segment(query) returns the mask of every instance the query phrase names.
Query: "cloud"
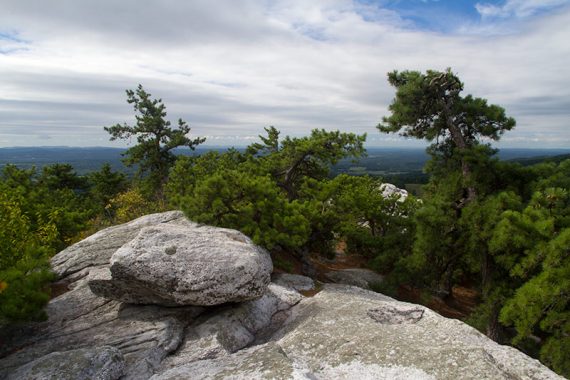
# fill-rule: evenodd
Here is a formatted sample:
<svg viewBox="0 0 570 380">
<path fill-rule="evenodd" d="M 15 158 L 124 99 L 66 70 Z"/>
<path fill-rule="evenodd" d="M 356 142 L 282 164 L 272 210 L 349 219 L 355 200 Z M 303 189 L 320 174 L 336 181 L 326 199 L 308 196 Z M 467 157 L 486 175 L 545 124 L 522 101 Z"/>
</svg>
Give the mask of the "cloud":
<svg viewBox="0 0 570 380">
<path fill-rule="evenodd" d="M 502 5 L 497 5 L 486 3 L 477 3 L 475 6 L 476 9 L 483 18 L 508 18 L 513 17 L 520 18 L 524 18 L 532 16 L 540 12 L 552 9 L 560 6 L 569 4 L 569 0 L 508 0 Z"/>
<path fill-rule="evenodd" d="M 182 118 L 190 124 L 194 135 L 208 136 L 211 141 L 247 144 L 251 137 L 262 133 L 265 126 L 274 125 L 285 135 L 304 135 L 314 128 L 338 129 L 368 134 L 371 144 L 422 144 L 379 134 L 375 128 L 395 93 L 386 80 L 386 73 L 394 69 L 444 69 L 451 66 L 466 84 L 468 92 L 504 106 L 518 121 L 517 130 L 510 133 L 517 138 L 541 138 L 532 132 L 540 126 L 548 145 L 567 143 L 570 109 L 565 99 L 570 99 L 570 47 L 566 42 L 570 34 L 570 12 L 568 8 L 524 21 L 514 34 L 491 36 L 474 33 L 444 34 L 418 29 L 395 10 L 372 4 L 342 0 L 311 2 L 290 0 L 272 1 L 174 1 L 153 2 L 100 0 L 96 2 L 19 0 L 6 5 L 0 15 L 0 23 L 18 42 L 0 38 L 0 48 L 9 43 L 27 49 L 0 54 L 0 134 L 4 145 L 40 145 L 40 136 L 50 136 L 57 145 L 112 145 L 102 127 L 121 122 L 133 122 L 133 108 L 127 103 L 124 90 L 142 83 L 148 91 L 164 100 L 170 120 Z"/>
</svg>

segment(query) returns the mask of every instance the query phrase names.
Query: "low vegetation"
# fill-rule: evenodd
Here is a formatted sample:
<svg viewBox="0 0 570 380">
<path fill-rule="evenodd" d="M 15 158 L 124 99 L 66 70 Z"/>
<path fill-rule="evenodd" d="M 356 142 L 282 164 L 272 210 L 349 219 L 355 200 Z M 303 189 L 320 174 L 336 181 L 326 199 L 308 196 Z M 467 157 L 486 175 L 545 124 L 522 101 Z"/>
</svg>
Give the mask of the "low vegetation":
<svg viewBox="0 0 570 380">
<path fill-rule="evenodd" d="M 132 180 L 106 166 L 85 176 L 78 176 L 70 165 L 55 164 L 39 171 L 8 166 L 3 169 L 0 182 L 0 325 L 43 318 L 42 308 L 49 298 L 49 258 L 57 251 L 103 227 L 127 221 L 143 214 L 176 208 L 183 210 L 190 219 L 204 223 L 238 229 L 277 255 L 284 270 L 294 269 L 284 258 L 316 253 L 331 257 L 338 242 L 345 242 L 348 252 L 365 256 L 372 268 L 386 275 L 386 282 L 377 286 L 386 292 L 407 284 L 442 298 L 452 297 L 454 285 L 469 284 L 481 293 L 480 304 L 467 321 L 498 342 L 508 342 L 538 356 L 546 365 L 569 377 L 570 335 L 570 160 L 543 162 L 531 166 L 497 160 L 494 149 L 483 141 L 496 140 L 516 124 L 501 107 L 487 104 L 486 100 L 462 95 L 463 85 L 451 70 L 440 72 L 391 72 L 387 78 L 397 91 L 388 116 L 379 124 L 379 130 L 432 141 L 425 171 L 430 180 L 421 190 L 421 200 L 411 195 L 405 199 L 382 196 L 381 178 L 364 175 L 331 174 L 331 168 L 342 160 L 364 158 L 365 135 L 313 129 L 307 137 L 284 137 L 272 126 L 245 150 L 212 151 L 196 156 L 174 156 L 173 149 L 180 146 L 195 147 L 205 140 L 187 137 L 190 127 L 180 119 L 177 129 L 170 127 L 162 101 L 153 99 L 142 87 L 127 92 L 128 102 L 135 106 L 136 126 L 118 125 L 106 128 L 112 139 L 134 136 L 138 143 L 126 152 L 125 163 L 138 165 L 139 172 Z"/>
</svg>

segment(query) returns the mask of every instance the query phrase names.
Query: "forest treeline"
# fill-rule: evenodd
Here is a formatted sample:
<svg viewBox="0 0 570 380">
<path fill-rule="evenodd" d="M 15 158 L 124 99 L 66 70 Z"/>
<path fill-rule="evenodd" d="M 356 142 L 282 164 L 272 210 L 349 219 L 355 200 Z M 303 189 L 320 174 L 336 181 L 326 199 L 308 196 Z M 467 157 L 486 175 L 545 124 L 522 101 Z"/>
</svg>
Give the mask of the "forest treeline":
<svg viewBox="0 0 570 380">
<path fill-rule="evenodd" d="M 184 146 L 193 149 L 205 140 L 189 137 L 190 127 L 181 119 L 174 128 L 166 118 L 166 108 L 160 99 L 154 99 L 141 86 L 127 93 L 127 101 L 135 107 L 136 123 L 105 127 L 112 139 L 133 138 L 138 142 L 125 152 L 125 164 L 137 166 L 137 176 L 132 180 L 106 166 L 85 176 L 78 176 L 70 165 L 55 164 L 39 171 L 8 166 L 2 170 L 0 185 L 0 326 L 43 318 L 42 308 L 49 299 L 49 259 L 54 253 L 102 228 L 157 211 L 181 208 L 190 219 L 204 223 L 238 229 L 271 252 L 300 257 L 310 254 L 333 255 L 336 243 L 345 242 L 349 253 L 358 253 L 368 258 L 370 267 L 386 275 L 383 291 L 389 292 L 406 283 L 433 297 L 451 297 L 453 285 L 468 283 L 480 290 L 480 304 L 467 321 L 496 341 L 512 344 L 535 356 L 561 374 L 570 377 L 570 197 L 570 160 L 540 163 L 530 166 L 497 160 L 494 149 L 483 141 L 496 140 L 516 125 L 500 106 L 488 104 L 485 99 L 462 95 L 463 85 L 451 70 L 440 72 L 393 71 L 387 78 L 396 91 L 389 113 L 378 126 L 380 132 L 395 133 L 432 142 L 428 150 L 431 158 L 424 170 L 430 177 L 420 200 L 410 195 L 406 200 L 381 195 L 381 179 L 367 176 L 331 175 L 330 167 L 342 159 L 365 156 L 365 135 L 315 129 L 307 137 L 282 137 L 278 129 L 270 127 L 247 149 L 177 157 L 172 150 Z"/>
</svg>

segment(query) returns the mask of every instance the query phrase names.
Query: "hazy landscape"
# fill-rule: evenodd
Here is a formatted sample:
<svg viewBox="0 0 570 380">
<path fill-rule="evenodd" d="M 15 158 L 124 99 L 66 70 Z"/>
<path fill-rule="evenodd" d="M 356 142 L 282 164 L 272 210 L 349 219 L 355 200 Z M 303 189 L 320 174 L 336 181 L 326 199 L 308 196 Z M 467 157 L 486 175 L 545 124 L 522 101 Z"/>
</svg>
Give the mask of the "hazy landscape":
<svg viewBox="0 0 570 380">
<path fill-rule="evenodd" d="M 84 175 L 91 171 L 99 170 L 104 163 L 109 163 L 113 169 L 128 173 L 133 171 L 120 162 L 126 149 L 120 148 L 96 147 L 62 147 L 22 147 L 0 148 L 0 168 L 8 164 L 12 164 L 22 168 L 30 168 L 34 166 L 39 170 L 44 166 L 58 163 L 72 165 L 78 174 Z M 377 176 L 395 176 L 420 172 L 430 156 L 421 148 L 367 148 L 367 156 L 355 160 L 347 159 L 333 166 L 333 174 L 345 173 L 357 175 L 366 174 Z M 523 163 L 536 163 L 548 158 L 570 154 L 570 149 L 539 149 L 507 148 L 499 151 L 498 157 L 503 160 L 512 160 Z M 199 155 L 209 151 L 223 152 L 229 148 L 221 146 L 215 147 L 199 146 L 194 151 L 179 149 L 176 154 L 183 155 Z"/>
</svg>

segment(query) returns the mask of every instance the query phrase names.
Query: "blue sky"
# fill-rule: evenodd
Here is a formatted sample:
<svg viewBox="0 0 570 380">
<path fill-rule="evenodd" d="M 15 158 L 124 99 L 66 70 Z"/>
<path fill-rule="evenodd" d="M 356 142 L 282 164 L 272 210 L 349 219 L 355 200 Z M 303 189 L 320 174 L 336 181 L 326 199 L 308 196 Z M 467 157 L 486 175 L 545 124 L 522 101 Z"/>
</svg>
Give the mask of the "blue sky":
<svg viewBox="0 0 570 380">
<path fill-rule="evenodd" d="M 314 127 L 368 134 L 368 146 L 421 146 L 427 144 L 377 132 L 375 126 L 387 112 L 395 91 L 386 82 L 386 73 L 394 69 L 443 70 L 450 66 L 465 83 L 465 91 L 503 106 L 517 121 L 517 128 L 503 137 L 500 147 L 570 148 L 570 0 L 331 0 L 323 1 L 287 0 L 147 1 L 142 7 L 138 0 L 61 1 L 21 0 L 3 3 L 0 24 L 0 146 L 61 145 L 84 146 L 117 146 L 125 142 L 110 142 L 102 126 L 134 121 L 132 109 L 126 102 L 124 90 L 142 83 L 151 94 L 164 99 L 171 119 L 183 118 L 192 126 L 194 135 L 206 136 L 210 145 L 245 145 L 256 139 L 266 125 L 274 125 L 287 135 L 305 135 Z"/>
<path fill-rule="evenodd" d="M 481 16 L 475 7 L 478 2 L 469 0 L 399 0 L 383 1 L 363 0 L 362 3 L 386 8 L 397 12 L 403 18 L 412 22 L 414 27 L 422 29 L 436 31 L 446 33 L 453 33 L 465 23 L 476 23 L 481 20 Z M 501 1 L 489 1 L 488 3 L 495 5 L 500 5 Z"/>
</svg>

